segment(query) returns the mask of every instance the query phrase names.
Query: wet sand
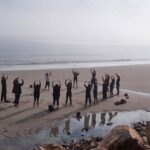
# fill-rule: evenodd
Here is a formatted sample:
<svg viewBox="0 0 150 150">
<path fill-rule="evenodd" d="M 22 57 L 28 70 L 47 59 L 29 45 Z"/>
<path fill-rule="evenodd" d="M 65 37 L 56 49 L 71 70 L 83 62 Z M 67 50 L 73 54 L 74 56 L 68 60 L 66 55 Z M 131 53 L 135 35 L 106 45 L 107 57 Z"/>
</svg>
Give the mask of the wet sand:
<svg viewBox="0 0 150 150">
<path fill-rule="evenodd" d="M 99 103 L 90 107 L 84 107 L 85 93 L 85 89 L 83 85 L 84 81 L 90 81 L 91 77 L 90 68 L 86 68 L 78 69 L 80 73 L 79 78 L 79 87 L 72 89 L 73 97 L 73 106 L 69 106 L 65 107 L 63 105 L 65 102 L 66 88 L 64 82 L 65 79 L 72 79 L 72 73 L 71 69 L 56 69 L 50 70 L 16 71 L 11 71 L 7 72 L 9 74 L 9 78 L 7 82 L 8 92 L 8 100 L 14 101 L 14 96 L 12 93 L 12 84 L 15 77 L 17 76 L 24 79 L 25 83 L 22 89 L 22 94 L 19 107 L 16 109 L 12 103 L 0 103 L 0 139 L 5 139 L 10 137 L 14 137 L 25 136 L 33 133 L 44 128 L 46 128 L 58 120 L 69 116 L 79 111 L 83 113 L 89 112 L 112 111 L 127 111 L 141 109 L 150 111 L 150 86 L 149 82 L 150 76 L 150 65 L 134 65 L 136 66 L 107 67 L 95 68 L 97 72 L 97 78 L 100 85 L 102 84 L 101 76 L 105 73 L 113 74 L 118 73 L 121 77 L 121 92 L 120 96 L 115 96 L 104 101 L 101 100 L 103 95 L 101 93 L 102 89 L 99 85 L 99 93 L 98 97 L 99 99 Z M 52 87 L 50 87 L 50 91 L 41 91 L 40 103 L 39 108 L 33 108 L 33 89 L 29 88 L 29 84 L 33 84 L 34 80 L 41 80 L 43 89 L 45 85 L 45 78 L 44 74 L 50 71 L 52 72 L 52 76 L 50 77 L 50 81 L 55 80 L 60 80 L 62 84 L 60 100 L 60 109 L 51 113 L 48 110 L 48 105 L 52 103 Z M 127 104 L 116 106 L 113 103 L 123 98 L 125 92 L 128 92 L 130 98 L 127 100 Z M 1 76 L 5 72 L 0 72 Z M 116 89 L 114 92 L 116 93 Z"/>
</svg>

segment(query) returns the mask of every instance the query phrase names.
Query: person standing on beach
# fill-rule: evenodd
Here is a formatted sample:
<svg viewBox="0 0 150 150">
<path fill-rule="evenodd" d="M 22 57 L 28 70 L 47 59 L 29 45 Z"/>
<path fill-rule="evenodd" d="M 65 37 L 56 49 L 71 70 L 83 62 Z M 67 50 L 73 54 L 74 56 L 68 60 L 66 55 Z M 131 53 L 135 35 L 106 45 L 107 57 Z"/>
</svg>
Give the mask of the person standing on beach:
<svg viewBox="0 0 150 150">
<path fill-rule="evenodd" d="M 72 90 L 71 92 L 72 88 L 72 81 L 70 80 L 65 80 L 65 84 L 67 88 L 66 97 L 66 104 L 65 104 L 67 107 L 68 99 L 69 97 L 70 100 L 70 105 L 72 105 Z"/>
<path fill-rule="evenodd" d="M 119 95 L 120 93 L 120 76 L 116 73 L 117 78 L 116 83 L 117 94 L 115 95 Z"/>
<path fill-rule="evenodd" d="M 112 76 L 111 77 L 110 90 L 110 94 L 113 98 L 114 93 L 113 95 L 113 91 L 115 83 L 115 78 L 116 77 Z"/>
<path fill-rule="evenodd" d="M 53 90 L 53 106 L 55 106 L 56 101 L 57 103 L 57 107 L 59 107 L 59 102 L 60 94 L 61 84 L 59 80 L 58 83 L 54 84 L 55 81 L 52 82 Z"/>
<path fill-rule="evenodd" d="M 73 69 L 72 71 L 73 75 L 73 88 L 76 84 L 76 87 L 78 87 L 78 80 L 79 72 Z"/>
<path fill-rule="evenodd" d="M 105 73 L 105 80 L 107 91 L 108 93 L 109 88 L 110 76 L 109 74 Z"/>
<path fill-rule="evenodd" d="M 91 83 L 93 84 L 93 92 L 94 100 L 94 104 L 98 102 L 97 94 L 98 88 L 98 84 L 97 79 L 98 78 L 94 77 L 91 79 Z"/>
<path fill-rule="evenodd" d="M 89 101 L 90 106 L 91 104 L 91 94 L 92 84 L 90 82 L 86 82 L 85 81 L 84 86 L 86 89 L 85 103 L 85 108 L 87 105 L 88 99 Z M 88 84 L 87 85 L 87 83 L 88 83 Z"/>
<path fill-rule="evenodd" d="M 90 71 L 92 75 L 92 78 L 95 78 L 96 77 L 96 73 L 95 69 L 91 69 Z"/>
<path fill-rule="evenodd" d="M 40 91 L 41 87 L 41 82 L 39 80 L 39 83 L 36 83 L 36 81 L 34 81 L 34 102 L 33 106 L 35 107 L 36 102 L 37 104 L 37 108 L 39 105 Z"/>
<path fill-rule="evenodd" d="M 2 90 L 1 93 L 1 102 L 3 102 L 3 99 L 6 104 L 8 102 L 6 98 L 7 92 L 7 86 L 6 82 L 8 78 L 8 75 L 5 77 L 4 73 L 1 79 Z"/>
<path fill-rule="evenodd" d="M 103 83 L 102 87 L 103 99 L 104 100 L 108 99 L 107 98 L 107 92 L 108 88 L 107 79 L 105 76 L 105 80 L 103 76 L 102 76 Z"/>
<path fill-rule="evenodd" d="M 46 90 L 47 86 L 49 91 L 50 83 L 49 76 L 51 76 L 51 71 L 50 73 L 46 73 L 45 76 L 45 90 Z"/>
<path fill-rule="evenodd" d="M 13 82 L 14 88 L 13 86 L 13 91 L 12 91 L 15 95 L 15 102 L 14 100 L 15 107 L 18 107 L 20 98 L 22 92 L 21 87 L 23 86 L 24 82 L 23 78 L 22 81 L 22 83 L 19 83 L 18 79 L 19 80 L 18 76 Z"/>
</svg>

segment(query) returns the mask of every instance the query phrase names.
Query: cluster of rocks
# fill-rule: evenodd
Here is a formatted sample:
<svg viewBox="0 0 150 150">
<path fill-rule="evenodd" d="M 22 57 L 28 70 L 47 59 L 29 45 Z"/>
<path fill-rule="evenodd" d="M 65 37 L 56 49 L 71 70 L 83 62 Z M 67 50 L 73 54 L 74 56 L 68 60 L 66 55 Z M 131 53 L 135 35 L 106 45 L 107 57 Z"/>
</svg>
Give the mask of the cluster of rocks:
<svg viewBox="0 0 150 150">
<path fill-rule="evenodd" d="M 133 124 L 133 128 L 138 132 L 144 143 L 144 146 L 146 150 L 150 150 L 150 121 L 146 121 L 148 122 L 139 122 L 135 124 Z"/>
<path fill-rule="evenodd" d="M 46 145 L 38 146 L 33 150 L 150 150 L 150 145 L 149 147 L 150 141 L 150 122 L 146 122 L 140 123 L 133 124 L 133 128 L 126 125 L 121 125 L 116 127 L 109 132 L 103 139 L 98 137 L 93 137 L 85 139 L 78 140 L 74 140 L 71 142 L 67 144 L 67 143 L 62 144 L 61 146 L 51 145 L 52 144 Z"/>
<path fill-rule="evenodd" d="M 64 144 L 62 145 L 65 150 L 89 150 L 97 147 L 99 143 L 102 139 L 103 138 L 95 137 L 89 137 L 89 138 L 78 140 L 74 140 L 72 141 L 68 144 Z"/>
</svg>

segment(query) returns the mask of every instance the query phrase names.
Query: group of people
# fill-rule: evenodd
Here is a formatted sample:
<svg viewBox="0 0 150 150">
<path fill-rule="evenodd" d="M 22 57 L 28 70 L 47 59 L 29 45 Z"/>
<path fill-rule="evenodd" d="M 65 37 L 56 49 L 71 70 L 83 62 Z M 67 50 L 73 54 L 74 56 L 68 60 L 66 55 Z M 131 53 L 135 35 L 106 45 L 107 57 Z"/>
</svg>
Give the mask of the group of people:
<svg viewBox="0 0 150 150">
<path fill-rule="evenodd" d="M 99 86 L 98 81 L 96 77 L 96 71 L 93 69 L 90 70 L 90 71 L 92 75 L 91 81 L 87 81 L 84 83 L 85 91 L 85 106 L 87 106 L 88 101 L 90 106 L 92 104 L 91 99 L 91 90 L 93 89 L 94 104 L 98 102 L 98 84 Z M 115 85 L 116 83 L 117 95 L 119 95 L 120 81 L 120 77 L 117 73 L 116 76 L 117 77 L 115 80 L 115 77 L 108 74 L 105 74 L 105 77 L 102 76 L 102 82 L 103 80 L 102 89 L 103 100 L 107 99 L 107 95 L 108 91 L 110 92 L 110 96 L 114 96 L 113 90 L 114 90 Z M 77 70 L 73 69 L 72 71 L 73 75 L 73 82 L 72 84 L 72 80 L 65 80 L 66 92 L 66 101 L 64 105 L 66 106 L 68 103 L 68 98 L 70 102 L 70 105 L 72 105 L 72 88 L 74 87 L 78 87 L 78 79 L 79 73 Z M 12 93 L 14 93 L 15 97 L 14 103 L 16 107 L 18 107 L 20 98 L 22 91 L 21 87 L 23 86 L 25 80 L 17 78 L 15 78 L 13 82 L 13 86 Z M 53 107 L 54 107 L 56 103 L 57 107 L 59 107 L 59 103 L 61 88 L 61 82 L 59 81 L 52 81 L 53 93 Z M 39 106 L 39 101 L 41 89 L 41 82 L 36 80 L 35 80 L 33 84 L 34 92 L 33 91 L 34 99 L 33 106 L 35 107 L 36 105 Z M 1 83 L 2 87 L 1 94 L 1 101 L 7 102 L 9 102 L 7 99 L 7 85 L 6 83 L 8 78 L 8 74 L 3 74 L 1 78 Z M 51 72 L 45 74 L 45 90 L 49 90 L 50 85 L 50 81 L 49 77 L 53 74 Z"/>
</svg>

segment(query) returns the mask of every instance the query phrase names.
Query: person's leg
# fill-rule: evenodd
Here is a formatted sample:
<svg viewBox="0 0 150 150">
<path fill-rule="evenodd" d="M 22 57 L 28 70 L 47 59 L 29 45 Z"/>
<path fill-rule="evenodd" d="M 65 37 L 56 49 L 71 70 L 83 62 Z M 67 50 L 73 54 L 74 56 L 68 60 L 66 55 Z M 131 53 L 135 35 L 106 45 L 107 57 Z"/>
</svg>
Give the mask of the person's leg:
<svg viewBox="0 0 150 150">
<path fill-rule="evenodd" d="M 85 101 L 85 107 L 87 104 L 88 98 L 86 94 Z"/>
<path fill-rule="evenodd" d="M 39 105 L 39 97 L 37 97 L 37 108 Z"/>
<path fill-rule="evenodd" d="M 1 102 L 3 102 L 3 98 L 5 98 L 3 96 L 3 92 L 1 92 Z"/>
<path fill-rule="evenodd" d="M 89 103 L 91 106 L 91 95 L 89 95 Z"/>
<path fill-rule="evenodd" d="M 5 90 L 4 95 L 4 102 L 7 102 L 7 97 L 6 99 L 7 92 Z"/>
<path fill-rule="evenodd" d="M 18 95 L 17 102 L 17 107 L 19 105 L 20 97 L 20 92 Z"/>
<path fill-rule="evenodd" d="M 71 106 L 72 104 L 72 95 L 69 95 L 70 103 Z"/>
<path fill-rule="evenodd" d="M 66 106 L 68 102 L 68 94 L 66 94 Z"/>
<path fill-rule="evenodd" d="M 53 107 L 55 104 L 55 95 L 53 95 Z"/>
</svg>

